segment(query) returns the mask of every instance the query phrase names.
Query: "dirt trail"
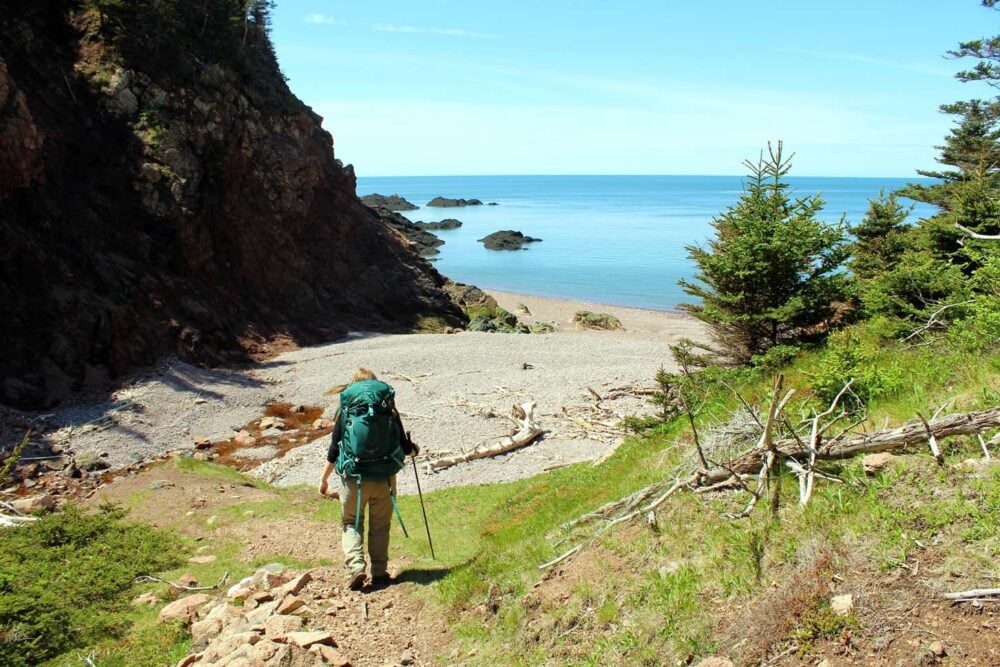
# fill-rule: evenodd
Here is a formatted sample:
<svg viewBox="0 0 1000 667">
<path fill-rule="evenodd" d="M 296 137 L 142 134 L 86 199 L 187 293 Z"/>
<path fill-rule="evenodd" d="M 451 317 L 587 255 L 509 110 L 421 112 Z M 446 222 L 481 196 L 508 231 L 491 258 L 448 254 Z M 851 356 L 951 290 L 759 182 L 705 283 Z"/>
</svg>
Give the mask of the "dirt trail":
<svg viewBox="0 0 1000 667">
<path fill-rule="evenodd" d="M 236 544 L 235 556 L 209 564 L 189 564 L 183 569 L 208 586 L 219 580 L 221 567 L 233 568 L 226 587 L 214 593 L 224 597 L 225 589 L 245 574 L 252 574 L 255 564 L 277 560 L 332 563 L 309 570 L 313 579 L 299 595 L 311 610 L 304 626 L 329 631 L 338 644 L 338 650 L 356 667 L 404 664 L 428 665 L 454 642 L 443 614 L 427 590 L 449 571 L 431 562 L 393 558 L 389 564 L 395 580 L 389 585 L 368 585 L 361 591 L 348 591 L 341 562 L 339 520 L 315 517 L 318 511 L 336 516 L 334 502 L 311 497 L 304 492 L 276 492 L 225 480 L 212 479 L 180 470 L 172 461 L 117 478 L 85 502 L 93 507 L 108 501 L 128 506 L 133 519 L 178 531 L 198 545 L 197 556 L 224 554 Z"/>
</svg>

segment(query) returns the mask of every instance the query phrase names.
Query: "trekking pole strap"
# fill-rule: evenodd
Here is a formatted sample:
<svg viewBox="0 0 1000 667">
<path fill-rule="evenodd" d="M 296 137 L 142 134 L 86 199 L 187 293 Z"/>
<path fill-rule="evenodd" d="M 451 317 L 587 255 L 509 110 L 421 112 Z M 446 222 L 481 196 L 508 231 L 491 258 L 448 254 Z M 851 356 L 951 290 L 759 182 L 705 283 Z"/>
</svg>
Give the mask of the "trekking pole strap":
<svg viewBox="0 0 1000 667">
<path fill-rule="evenodd" d="M 360 536 L 360 524 L 362 513 L 362 481 L 360 475 L 356 479 L 356 509 L 355 530 Z"/>
<path fill-rule="evenodd" d="M 397 518 L 403 533 L 407 539 L 409 536 L 401 515 L 398 505 L 395 498 L 395 494 L 392 489 L 392 485 L 391 480 L 387 480 L 389 487 L 390 495 L 390 499 Z"/>
</svg>

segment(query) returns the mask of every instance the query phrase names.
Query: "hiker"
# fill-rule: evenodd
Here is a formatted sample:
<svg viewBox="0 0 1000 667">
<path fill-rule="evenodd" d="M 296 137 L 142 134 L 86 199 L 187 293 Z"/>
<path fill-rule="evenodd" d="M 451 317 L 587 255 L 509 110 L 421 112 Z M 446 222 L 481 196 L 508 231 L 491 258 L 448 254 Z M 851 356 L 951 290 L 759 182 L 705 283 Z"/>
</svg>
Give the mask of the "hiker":
<svg viewBox="0 0 1000 667">
<path fill-rule="evenodd" d="M 334 418 L 334 426 L 319 490 L 321 495 L 327 495 L 329 476 L 336 470 L 341 482 L 341 491 L 329 495 L 342 500 L 342 543 L 350 588 L 357 591 L 364 585 L 366 576 L 363 550 L 364 506 L 369 507 L 368 550 L 371 562 L 371 578 L 373 583 L 386 583 L 390 578 L 387 569 L 390 526 L 393 511 L 399 512 L 395 504 L 396 474 L 403 466 L 405 455 L 416 456 L 419 450 L 404 430 L 394 403 L 394 389 L 378 379 L 372 371 L 361 367 L 353 376 L 350 383 L 340 393 L 340 404 Z"/>
</svg>

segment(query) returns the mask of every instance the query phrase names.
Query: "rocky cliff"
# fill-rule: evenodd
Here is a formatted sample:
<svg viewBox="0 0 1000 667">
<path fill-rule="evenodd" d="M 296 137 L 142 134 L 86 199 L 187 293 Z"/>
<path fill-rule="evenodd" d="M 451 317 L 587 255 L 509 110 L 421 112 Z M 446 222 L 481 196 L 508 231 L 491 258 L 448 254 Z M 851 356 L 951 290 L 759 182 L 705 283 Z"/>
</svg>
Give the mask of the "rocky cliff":
<svg viewBox="0 0 1000 667">
<path fill-rule="evenodd" d="M 240 362 L 266 350 L 276 341 L 306 343 L 331 339 L 351 330 L 406 330 L 428 317 L 456 325 L 464 316 L 441 288 L 446 280 L 356 197 L 353 169 L 334 158 L 332 137 L 321 128 L 321 119 L 288 91 L 266 35 L 268 3 L 219 0 L 210 3 L 13 0 L 0 19 L 0 403 L 37 407 L 170 353 L 207 363 Z"/>
</svg>

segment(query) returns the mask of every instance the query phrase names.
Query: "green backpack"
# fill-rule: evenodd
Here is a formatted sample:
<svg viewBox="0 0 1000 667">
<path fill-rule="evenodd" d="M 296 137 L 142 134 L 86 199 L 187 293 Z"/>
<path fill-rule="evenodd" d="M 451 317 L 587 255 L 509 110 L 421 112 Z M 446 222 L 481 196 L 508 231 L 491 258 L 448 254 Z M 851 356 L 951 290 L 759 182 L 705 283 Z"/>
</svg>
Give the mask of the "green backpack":
<svg viewBox="0 0 1000 667">
<path fill-rule="evenodd" d="M 404 467 L 405 455 L 400 445 L 401 437 L 394 411 L 394 388 L 379 380 L 364 380 L 350 384 L 340 395 L 342 435 L 336 469 L 343 476 L 363 480 L 384 480 L 399 472 Z"/>
</svg>

